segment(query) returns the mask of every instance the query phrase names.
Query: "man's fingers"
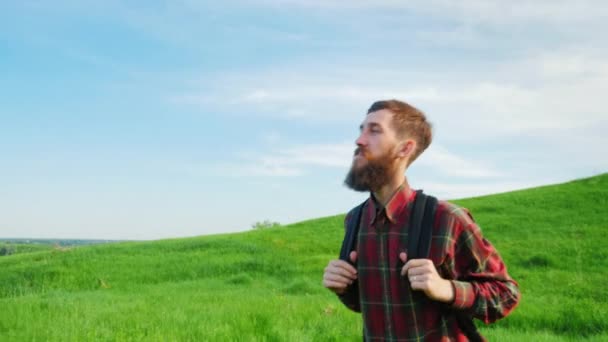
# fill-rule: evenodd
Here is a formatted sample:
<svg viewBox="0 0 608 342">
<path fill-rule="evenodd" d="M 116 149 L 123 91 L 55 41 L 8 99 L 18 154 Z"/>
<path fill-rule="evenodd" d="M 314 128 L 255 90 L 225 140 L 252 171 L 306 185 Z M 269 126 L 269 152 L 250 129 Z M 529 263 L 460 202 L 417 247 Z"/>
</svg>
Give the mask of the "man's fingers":
<svg viewBox="0 0 608 342">
<path fill-rule="evenodd" d="M 415 282 L 410 282 L 410 285 L 413 290 L 418 290 L 422 291 L 426 290 L 426 283 L 421 281 L 417 281 Z"/>
<path fill-rule="evenodd" d="M 350 256 L 350 259 L 352 263 L 356 263 L 357 257 L 357 253 L 356 251 L 352 251 L 349 256 Z"/>
<path fill-rule="evenodd" d="M 332 274 L 332 275 L 341 276 L 350 280 L 355 280 L 358 278 L 357 277 L 356 273 L 351 272 L 348 268 L 341 267 L 339 263 L 334 264 L 332 261 L 325 269 L 324 272 L 324 276 L 326 276 Z"/>
<path fill-rule="evenodd" d="M 411 259 L 405 264 L 401 271 L 401 275 L 403 276 L 407 275 L 409 270 L 420 267 L 422 267 L 433 263 L 428 259 Z"/>
<path fill-rule="evenodd" d="M 408 276 L 417 276 L 429 274 L 431 272 L 425 267 L 412 267 L 414 268 L 410 268 L 407 273 Z"/>
<path fill-rule="evenodd" d="M 407 254 L 405 252 L 401 252 L 399 255 L 400 260 L 404 263 L 406 263 L 407 259 Z"/>
<path fill-rule="evenodd" d="M 353 266 L 346 262 L 342 260 L 332 260 L 334 261 L 330 262 L 330 266 L 334 266 L 332 267 L 337 268 L 343 269 L 347 271 L 352 274 L 357 274 L 357 271 Z"/>
<path fill-rule="evenodd" d="M 415 283 L 423 283 L 429 280 L 429 276 L 425 274 L 419 274 L 415 275 L 410 273 L 409 275 L 408 273 L 408 278 L 412 284 Z"/>
<path fill-rule="evenodd" d="M 342 283 L 324 279 L 323 284 L 326 288 L 333 289 L 345 289 L 347 286 L 347 284 Z"/>
<path fill-rule="evenodd" d="M 336 274 L 332 274 L 330 273 L 325 275 L 324 279 L 334 282 L 337 282 L 349 285 L 350 284 L 352 284 L 353 280 L 353 279 Z"/>
<path fill-rule="evenodd" d="M 346 286 L 344 285 L 339 283 L 335 283 L 331 281 L 327 281 L 323 280 L 323 286 L 332 291 L 335 293 L 340 294 L 344 293 L 346 290 Z"/>
<path fill-rule="evenodd" d="M 323 280 L 323 286 L 338 294 L 343 293 L 348 286 L 353 283 L 353 281 L 357 279 L 357 270 L 351 265 L 345 261 L 341 260 L 331 260 L 324 271 Z M 354 253 L 354 258 L 356 261 L 356 252 L 351 252 L 351 259 Z"/>
<path fill-rule="evenodd" d="M 338 268 L 333 268 L 329 270 L 328 270 L 327 274 L 328 273 L 339 275 L 353 280 L 357 279 L 357 275 L 344 269 Z"/>
<path fill-rule="evenodd" d="M 432 261 L 429 259 L 410 259 L 406 264 L 406 266 L 415 267 L 423 266 L 432 264 Z"/>
</svg>

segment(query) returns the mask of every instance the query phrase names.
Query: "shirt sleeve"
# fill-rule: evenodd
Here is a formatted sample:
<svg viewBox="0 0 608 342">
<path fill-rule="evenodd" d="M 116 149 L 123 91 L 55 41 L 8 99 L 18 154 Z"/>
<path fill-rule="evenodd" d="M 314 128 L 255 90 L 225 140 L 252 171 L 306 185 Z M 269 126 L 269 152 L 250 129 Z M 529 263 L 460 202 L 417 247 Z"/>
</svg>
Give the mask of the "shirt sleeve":
<svg viewBox="0 0 608 342">
<path fill-rule="evenodd" d="M 351 285 L 347 287 L 346 291 L 342 294 L 338 295 L 338 297 L 343 304 L 348 308 L 353 311 L 357 312 L 361 312 L 359 292 L 358 280 L 355 280 Z M 346 215 L 344 222 L 344 232 L 347 228 L 347 224 L 349 220 L 352 215 L 352 211 Z"/>
<path fill-rule="evenodd" d="M 506 316 L 518 305 L 521 295 L 517 284 L 509 275 L 502 259 L 492 244 L 482 236 L 480 229 L 466 209 L 459 209 L 451 214 L 456 215 L 453 221 L 454 244 L 453 249 L 455 278 L 452 282 L 454 293 L 453 309 L 462 310 L 488 324 Z"/>
</svg>

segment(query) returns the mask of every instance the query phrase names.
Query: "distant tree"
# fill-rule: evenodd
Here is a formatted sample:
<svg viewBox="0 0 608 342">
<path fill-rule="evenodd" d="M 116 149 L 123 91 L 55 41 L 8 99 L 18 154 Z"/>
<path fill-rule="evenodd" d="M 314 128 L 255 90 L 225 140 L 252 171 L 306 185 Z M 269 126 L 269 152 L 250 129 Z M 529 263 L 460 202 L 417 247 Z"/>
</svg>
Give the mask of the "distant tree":
<svg viewBox="0 0 608 342">
<path fill-rule="evenodd" d="M 11 246 L 3 245 L 4 246 L 0 247 L 0 256 L 5 256 L 13 254 L 14 251 L 12 247 Z"/>
<path fill-rule="evenodd" d="M 252 224 L 252 228 L 257 230 L 258 229 L 263 229 L 277 227 L 281 226 L 282 225 L 278 222 L 273 222 L 269 220 L 265 220 L 263 221 L 259 221 Z"/>
</svg>

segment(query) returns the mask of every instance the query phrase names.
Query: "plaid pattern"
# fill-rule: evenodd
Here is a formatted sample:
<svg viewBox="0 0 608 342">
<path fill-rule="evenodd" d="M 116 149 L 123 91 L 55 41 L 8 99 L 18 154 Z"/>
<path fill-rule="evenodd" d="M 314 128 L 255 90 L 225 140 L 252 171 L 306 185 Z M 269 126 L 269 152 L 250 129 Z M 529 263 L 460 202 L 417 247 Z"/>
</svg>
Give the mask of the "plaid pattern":
<svg viewBox="0 0 608 342">
<path fill-rule="evenodd" d="M 440 276 L 445 279 L 452 279 L 455 297 L 453 303 L 447 304 L 430 300 L 420 291 L 412 291 L 407 277 L 400 276 L 400 271 L 404 264 L 399 258 L 400 252 L 406 252 L 409 219 L 416 193 L 405 186 L 397 191 L 386 206 L 382 208 L 371 195 L 363 209 L 357 247 L 358 256 L 357 261 L 358 279 L 340 298 L 350 309 L 362 313 L 365 341 L 468 341 L 458 325 L 454 313 L 460 311 L 488 323 L 495 321 L 507 315 L 518 303 L 520 295 L 517 283 L 508 276 L 505 266 L 494 247 L 482 237 L 480 230 L 467 210 L 444 201 L 439 201 L 431 243 L 430 258 L 436 266 Z M 345 223 L 350 219 L 352 212 L 346 216 Z"/>
</svg>

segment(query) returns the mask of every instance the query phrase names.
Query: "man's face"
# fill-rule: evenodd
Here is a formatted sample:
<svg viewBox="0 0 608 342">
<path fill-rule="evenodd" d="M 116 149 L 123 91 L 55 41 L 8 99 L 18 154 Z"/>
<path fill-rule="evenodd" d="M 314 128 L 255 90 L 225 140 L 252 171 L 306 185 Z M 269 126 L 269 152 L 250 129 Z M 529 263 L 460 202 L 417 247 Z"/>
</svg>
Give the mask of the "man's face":
<svg viewBox="0 0 608 342">
<path fill-rule="evenodd" d="M 357 149 L 353 159 L 353 165 L 364 165 L 366 161 L 373 160 L 387 153 L 394 148 L 398 141 L 396 133 L 391 124 L 393 114 L 388 110 L 384 109 L 378 111 L 372 112 L 367 115 L 360 127 L 360 135 L 356 141 Z"/>
<path fill-rule="evenodd" d="M 391 124 L 392 114 L 389 110 L 380 110 L 368 114 L 360 127 L 361 133 L 356 141 L 357 147 L 355 151 L 351 168 L 345 180 L 346 185 L 356 191 L 376 191 L 382 186 L 389 182 L 397 171 L 397 146 L 399 142 L 397 138 L 396 133 Z"/>
</svg>

